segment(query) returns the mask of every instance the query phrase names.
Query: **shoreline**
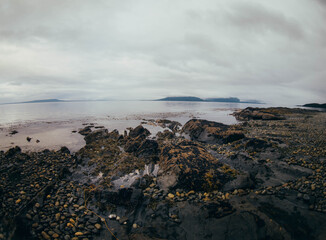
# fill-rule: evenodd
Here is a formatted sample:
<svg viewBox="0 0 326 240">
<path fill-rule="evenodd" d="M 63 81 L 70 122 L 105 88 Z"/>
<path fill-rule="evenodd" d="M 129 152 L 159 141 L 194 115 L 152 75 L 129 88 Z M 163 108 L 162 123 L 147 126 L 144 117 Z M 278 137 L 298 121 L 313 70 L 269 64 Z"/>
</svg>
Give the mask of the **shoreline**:
<svg viewBox="0 0 326 240">
<path fill-rule="evenodd" d="M 137 122 L 125 131 L 118 131 L 87 122 L 75 131 L 86 144 L 73 154 L 64 146 L 57 151 L 23 152 L 17 147 L 4 152 L 0 151 L 0 172 L 5 175 L 0 182 L 0 194 L 3 204 L 1 209 L 0 239 L 18 239 L 24 234 L 32 239 L 114 239 L 113 235 L 120 239 L 253 239 L 257 238 L 288 239 L 322 239 L 326 234 L 326 174 L 325 127 L 326 113 L 296 109 L 276 108 L 249 108 L 233 113 L 241 121 L 234 126 L 201 119 L 192 119 L 183 124 L 176 121 L 164 119 L 142 119 L 140 126 Z"/>
<path fill-rule="evenodd" d="M 211 117 L 203 112 L 196 112 L 192 114 L 188 112 L 161 112 L 163 113 L 139 114 L 133 114 L 123 117 L 108 116 L 104 118 L 88 117 L 76 119 L 46 121 L 42 120 L 33 120 L 11 124 L 4 124 L 0 125 L 0 150 L 5 151 L 17 145 L 25 152 L 41 151 L 45 149 L 54 150 L 58 150 L 64 146 L 68 147 L 72 152 L 76 152 L 82 148 L 85 144 L 82 136 L 78 134 L 78 130 L 82 128 L 87 124 L 92 124 L 96 127 L 104 127 L 111 130 L 116 129 L 122 134 L 126 128 L 138 126 L 142 122 L 147 119 L 168 119 L 177 121 L 183 124 L 191 118 Z M 221 120 L 225 123 L 231 123 L 236 122 L 233 116 L 222 116 Z M 155 135 L 157 132 L 163 130 L 159 127 L 151 125 L 145 125 Z M 215 112 L 220 112 L 229 115 L 233 109 L 214 109 Z M 17 133 L 11 134 L 12 131 L 17 131 Z M 31 138 L 30 142 L 26 138 Z"/>
</svg>

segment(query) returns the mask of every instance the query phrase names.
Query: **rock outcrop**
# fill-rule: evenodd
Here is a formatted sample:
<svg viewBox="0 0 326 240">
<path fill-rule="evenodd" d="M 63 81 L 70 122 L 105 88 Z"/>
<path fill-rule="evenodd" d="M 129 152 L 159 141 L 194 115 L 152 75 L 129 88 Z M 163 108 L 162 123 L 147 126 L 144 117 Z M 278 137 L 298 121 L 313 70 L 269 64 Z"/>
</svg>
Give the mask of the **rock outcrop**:
<svg viewBox="0 0 326 240">
<path fill-rule="evenodd" d="M 159 182 L 164 189 L 173 188 L 178 188 L 190 190 L 204 190 L 209 191 L 220 188 L 226 182 L 232 179 L 232 174 L 226 174 L 223 171 L 223 164 L 220 164 L 217 159 L 210 154 L 205 148 L 197 144 L 187 140 L 183 140 L 183 141 L 176 143 L 165 144 L 161 149 L 159 165 L 160 165 L 159 178 Z"/>
<path fill-rule="evenodd" d="M 239 126 L 231 126 L 216 122 L 204 120 L 196 119 L 192 119 L 187 122 L 182 128 L 182 132 L 190 136 L 191 140 L 194 140 L 202 142 L 211 143 L 227 143 L 239 140 L 245 137 L 243 132 Z"/>
</svg>

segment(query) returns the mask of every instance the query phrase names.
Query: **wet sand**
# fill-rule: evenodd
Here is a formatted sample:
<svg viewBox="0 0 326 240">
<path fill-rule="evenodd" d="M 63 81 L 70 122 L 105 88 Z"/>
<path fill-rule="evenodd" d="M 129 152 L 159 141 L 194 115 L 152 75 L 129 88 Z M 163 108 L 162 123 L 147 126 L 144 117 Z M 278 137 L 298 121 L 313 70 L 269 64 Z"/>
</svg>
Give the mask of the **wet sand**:
<svg viewBox="0 0 326 240">
<path fill-rule="evenodd" d="M 147 120 L 154 119 L 168 119 L 180 122 L 182 125 L 192 118 L 202 118 L 214 120 L 216 117 L 216 113 L 209 114 L 200 112 L 191 113 L 187 112 L 162 112 L 164 113 L 138 114 L 130 115 L 122 118 L 107 116 L 107 118 L 85 118 L 63 121 L 52 121 L 48 122 L 44 121 L 34 121 L 9 125 L 0 125 L 0 150 L 6 151 L 12 147 L 19 145 L 24 152 L 37 151 L 41 151 L 45 149 L 54 150 L 58 150 L 63 146 L 68 147 L 71 152 L 76 152 L 86 144 L 82 135 L 78 134 L 78 130 L 90 124 L 94 126 L 94 128 L 103 126 L 111 131 L 117 129 L 121 134 L 129 127 L 135 127 Z M 229 114 L 234 110 L 226 109 L 216 109 L 217 115 L 220 117 L 216 121 L 232 124 L 237 122 L 234 117 Z M 154 137 L 158 131 L 165 130 L 162 128 L 149 123 L 143 125 L 151 132 Z M 15 134 L 9 134 L 13 131 L 19 132 Z M 27 141 L 28 136 L 31 140 Z"/>
</svg>

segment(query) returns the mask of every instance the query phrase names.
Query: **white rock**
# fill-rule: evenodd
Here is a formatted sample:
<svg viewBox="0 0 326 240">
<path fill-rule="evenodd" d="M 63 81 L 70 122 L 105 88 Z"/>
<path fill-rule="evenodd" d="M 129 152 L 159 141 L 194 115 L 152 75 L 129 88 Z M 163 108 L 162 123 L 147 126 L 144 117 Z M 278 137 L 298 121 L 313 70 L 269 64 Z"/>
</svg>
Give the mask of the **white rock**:
<svg viewBox="0 0 326 240">
<path fill-rule="evenodd" d="M 107 217 L 109 217 L 109 219 L 113 220 L 111 219 L 116 219 L 117 218 L 116 214 L 111 214 Z"/>
</svg>

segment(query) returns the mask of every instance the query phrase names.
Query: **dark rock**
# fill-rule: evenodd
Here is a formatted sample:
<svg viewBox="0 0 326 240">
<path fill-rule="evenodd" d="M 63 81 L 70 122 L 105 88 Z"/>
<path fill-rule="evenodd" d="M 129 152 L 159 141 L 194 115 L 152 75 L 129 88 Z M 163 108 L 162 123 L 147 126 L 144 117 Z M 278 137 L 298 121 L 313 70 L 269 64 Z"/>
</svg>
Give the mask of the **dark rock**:
<svg viewBox="0 0 326 240">
<path fill-rule="evenodd" d="M 249 174 L 248 173 L 246 174 L 241 174 L 236 177 L 237 178 L 227 183 L 223 186 L 223 191 L 232 191 L 236 189 L 243 189 L 252 188 L 254 187 L 254 183 L 251 178 Z"/>
<path fill-rule="evenodd" d="M 182 125 L 179 122 L 173 121 L 166 119 L 160 119 L 156 120 L 156 122 L 160 127 L 165 128 L 167 127 L 168 128 L 174 132 L 176 132 L 180 129 Z"/>
<path fill-rule="evenodd" d="M 168 130 L 164 130 L 163 133 L 159 131 L 157 134 L 157 138 L 158 140 L 173 139 L 175 136 L 176 135 L 172 132 Z"/>
<path fill-rule="evenodd" d="M 29 142 L 30 142 L 32 138 L 28 137 L 25 139 Z"/>
<path fill-rule="evenodd" d="M 18 133 L 18 131 L 16 130 L 14 130 L 9 133 L 10 135 L 14 135 Z"/>
<path fill-rule="evenodd" d="M 139 155 L 137 156 L 142 157 L 148 160 L 148 161 L 144 162 L 147 163 L 147 164 L 153 161 L 152 159 L 156 160 L 159 158 L 157 157 L 158 151 L 158 143 L 154 140 L 145 139 L 136 151 L 136 155 Z"/>
<path fill-rule="evenodd" d="M 129 133 L 129 135 L 131 138 L 135 138 L 141 135 L 144 135 L 145 137 L 151 134 L 150 133 L 150 132 L 141 125 L 137 126 L 135 129 L 131 129 Z"/>
<path fill-rule="evenodd" d="M 271 144 L 268 143 L 264 140 L 259 139 L 255 138 L 251 138 L 253 139 L 249 139 L 244 145 L 246 149 L 254 151 L 258 151 L 263 150 L 269 147 L 271 147 Z"/>
<path fill-rule="evenodd" d="M 137 151 L 144 140 L 145 140 L 146 136 L 144 135 L 140 135 L 135 138 L 129 139 L 126 143 L 124 147 L 124 149 L 125 151 L 130 153 L 134 152 L 138 152 Z"/>
<path fill-rule="evenodd" d="M 189 135 L 192 140 L 195 140 L 208 143 L 227 143 L 239 140 L 244 138 L 244 134 L 241 129 L 237 126 L 229 126 L 221 123 L 204 120 L 196 119 L 192 119 L 187 122 L 183 127 L 182 132 Z"/>
<path fill-rule="evenodd" d="M 132 206 L 134 206 L 138 204 L 142 197 L 142 191 L 139 189 L 127 188 L 123 188 L 116 191 L 111 191 L 105 190 L 97 191 L 95 196 L 97 200 L 98 201 L 105 205 L 105 204 L 109 203 L 117 205 Z"/>
<path fill-rule="evenodd" d="M 106 129 L 99 129 L 101 130 L 96 130 L 86 135 L 85 138 L 86 144 L 93 142 L 100 139 L 107 138 L 108 136 L 108 130 Z"/>
<path fill-rule="evenodd" d="M 86 126 L 86 127 L 78 131 L 79 134 L 86 136 L 92 132 L 91 127 L 92 126 Z"/>
<path fill-rule="evenodd" d="M 60 148 L 60 152 L 63 153 L 70 154 L 70 150 L 66 147 L 64 146 Z"/>
<path fill-rule="evenodd" d="M 17 154 L 20 153 L 21 153 L 21 148 L 18 146 L 13 147 L 15 148 L 11 148 L 5 153 L 5 157 L 12 157 Z"/>
</svg>

